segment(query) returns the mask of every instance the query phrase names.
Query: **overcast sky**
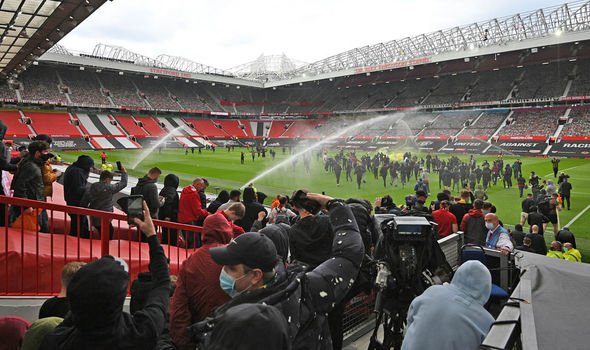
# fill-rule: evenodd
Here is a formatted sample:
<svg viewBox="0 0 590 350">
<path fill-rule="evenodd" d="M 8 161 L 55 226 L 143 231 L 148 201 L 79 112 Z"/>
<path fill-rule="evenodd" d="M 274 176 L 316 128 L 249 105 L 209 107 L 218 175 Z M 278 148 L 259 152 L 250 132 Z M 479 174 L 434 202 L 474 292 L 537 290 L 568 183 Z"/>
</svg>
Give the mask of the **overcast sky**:
<svg viewBox="0 0 590 350">
<path fill-rule="evenodd" d="M 335 0 L 301 0 L 295 1 L 273 0 L 113 0 L 106 3 L 62 40 L 60 44 L 73 51 L 91 52 L 94 46 L 99 43 L 122 46 L 132 51 L 153 57 L 163 53 L 185 57 L 197 62 L 225 69 L 254 60 L 261 54 L 271 55 L 284 53 L 291 58 L 310 63 L 353 48 L 430 32 L 438 30 L 561 4 L 554 0 L 370 0 L 363 1 Z"/>
</svg>

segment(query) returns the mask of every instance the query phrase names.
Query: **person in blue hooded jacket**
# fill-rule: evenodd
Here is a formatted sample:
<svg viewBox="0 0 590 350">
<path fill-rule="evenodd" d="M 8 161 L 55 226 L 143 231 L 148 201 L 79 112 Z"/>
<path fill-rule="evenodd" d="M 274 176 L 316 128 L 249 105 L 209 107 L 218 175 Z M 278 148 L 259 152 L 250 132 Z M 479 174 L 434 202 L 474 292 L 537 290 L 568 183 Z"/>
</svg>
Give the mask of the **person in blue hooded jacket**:
<svg viewBox="0 0 590 350">
<path fill-rule="evenodd" d="M 455 274 L 450 284 L 433 286 L 427 289 L 424 293 L 413 300 L 408 311 L 406 334 L 403 341 L 402 350 L 419 349 L 456 349 L 461 350 L 478 349 L 488 332 L 494 320 L 493 316 L 482 306 L 487 302 L 490 295 L 492 285 L 490 272 L 485 265 L 478 261 L 467 261 L 461 265 Z"/>
</svg>

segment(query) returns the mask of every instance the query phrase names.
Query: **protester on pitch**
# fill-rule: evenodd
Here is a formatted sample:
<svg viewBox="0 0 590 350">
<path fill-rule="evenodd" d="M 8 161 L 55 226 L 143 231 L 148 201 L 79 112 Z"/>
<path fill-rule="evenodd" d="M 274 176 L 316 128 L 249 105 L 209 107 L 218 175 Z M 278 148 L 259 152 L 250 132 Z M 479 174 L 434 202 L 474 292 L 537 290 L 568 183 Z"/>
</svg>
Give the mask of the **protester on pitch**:
<svg viewBox="0 0 590 350">
<path fill-rule="evenodd" d="M 159 337 L 165 326 L 167 317 L 170 281 L 167 259 L 158 241 L 147 204 L 144 202 L 143 209 L 145 221 L 135 218 L 135 222 L 146 237 L 149 248 L 150 259 L 149 268 L 154 282 L 145 307 L 132 316 L 122 310 L 127 293 L 129 278 L 126 263 L 120 259 L 106 256 L 85 265 L 73 277 L 67 290 L 71 311 L 53 333 L 45 337 L 39 350 L 59 349 L 153 349 L 156 345 Z"/>
</svg>

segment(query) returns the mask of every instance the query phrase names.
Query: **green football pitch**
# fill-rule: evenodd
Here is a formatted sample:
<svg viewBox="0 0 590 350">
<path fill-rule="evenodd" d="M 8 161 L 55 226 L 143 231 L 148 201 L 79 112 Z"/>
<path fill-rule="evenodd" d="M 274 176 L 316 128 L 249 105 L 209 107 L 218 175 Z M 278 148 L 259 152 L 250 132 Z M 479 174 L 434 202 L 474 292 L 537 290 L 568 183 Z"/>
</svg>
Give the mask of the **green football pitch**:
<svg viewBox="0 0 590 350">
<path fill-rule="evenodd" d="M 245 164 L 240 164 L 240 152 L 246 149 L 238 148 L 231 152 L 220 148 L 214 152 L 207 150 L 187 154 L 181 149 L 165 149 L 160 152 L 156 150 L 134 169 L 127 169 L 131 175 L 140 177 L 150 168 L 156 166 L 162 169 L 163 175 L 174 173 L 180 177 L 182 187 L 188 184 L 196 177 L 206 177 L 210 184 L 208 192 L 214 193 L 223 189 L 229 190 L 241 187 L 254 177 L 289 157 L 279 148 L 275 149 L 278 155 L 274 161 L 269 156 L 252 159 L 250 154 L 246 153 Z M 375 198 L 387 194 L 391 195 L 397 205 L 403 204 L 405 195 L 413 193 L 414 181 L 410 182 L 405 188 L 388 186 L 384 188 L 382 178 L 374 179 L 372 174 L 367 173 L 365 182 L 359 190 L 354 182 L 347 182 L 343 171 L 340 186 L 336 186 L 335 175 L 324 172 L 322 160 L 317 160 L 314 150 L 310 174 L 305 171 L 301 159 L 295 166 L 290 162 L 254 182 L 256 190 L 268 194 L 267 205 L 276 194 L 291 194 L 295 189 L 303 188 L 316 192 L 323 192 L 334 197 L 347 198 L 353 197 L 369 199 L 373 203 Z M 560 170 L 568 173 L 573 187 L 571 211 L 561 210 L 559 214 L 561 226 L 568 225 L 576 237 L 578 248 L 582 253 L 584 261 L 590 261 L 590 232 L 587 228 L 590 220 L 590 161 L 581 159 L 561 159 Z M 501 182 L 488 189 L 489 200 L 496 206 L 499 217 L 509 227 L 519 222 L 521 200 L 514 180 L 513 189 L 503 189 Z M 527 179 L 531 171 L 535 171 L 543 179 L 554 179 L 550 159 L 538 157 L 522 157 L 504 156 L 504 164 L 511 164 L 518 157 L 523 161 L 523 174 Z M 109 162 L 113 164 L 118 160 L 128 167 L 136 161 L 143 151 L 137 150 L 115 150 L 107 152 Z M 94 158 L 98 167 L 100 163 L 100 151 L 85 151 L 83 152 L 64 152 L 60 154 L 65 161 L 73 162 L 79 154 L 88 154 Z M 439 191 L 437 174 L 430 174 L 432 200 Z M 548 224 L 545 238 L 548 243 L 553 239 L 552 224 Z M 475 157 L 479 165 L 485 159 L 491 162 L 496 157 L 479 155 Z M 396 158 L 401 154 L 392 152 L 391 157 Z M 444 159 L 450 155 L 439 154 Z M 465 160 L 469 156 L 459 156 Z M 364 153 L 357 151 L 359 156 Z"/>
</svg>

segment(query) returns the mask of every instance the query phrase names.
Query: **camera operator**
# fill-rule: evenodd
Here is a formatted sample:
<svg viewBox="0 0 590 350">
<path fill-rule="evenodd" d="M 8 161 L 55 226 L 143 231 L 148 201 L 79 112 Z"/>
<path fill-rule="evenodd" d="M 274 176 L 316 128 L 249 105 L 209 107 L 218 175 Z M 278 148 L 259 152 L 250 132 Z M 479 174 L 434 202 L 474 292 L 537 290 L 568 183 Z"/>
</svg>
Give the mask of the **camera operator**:
<svg viewBox="0 0 590 350">
<path fill-rule="evenodd" d="M 290 265 L 286 270 L 277 255 L 276 248 L 269 238 L 259 233 L 246 233 L 236 238 L 228 246 L 210 249 L 211 256 L 219 264 L 224 265 L 220 277 L 220 285 L 233 299 L 219 308 L 213 320 L 191 326 L 191 330 L 196 337 L 200 337 L 205 348 L 214 348 L 218 345 L 206 338 L 211 332 L 216 333 L 217 321 L 232 308 L 240 304 L 255 303 L 275 306 L 280 310 L 287 321 L 289 338 L 293 349 L 332 349 L 331 339 L 325 315 L 346 295 L 358 273 L 364 253 L 363 245 L 355 219 L 350 208 L 342 201 L 323 195 L 307 193 L 305 199 L 316 202 L 317 208 L 327 208 L 333 235 L 331 259 L 326 260 L 313 270 L 308 271 L 299 264 Z"/>
</svg>

